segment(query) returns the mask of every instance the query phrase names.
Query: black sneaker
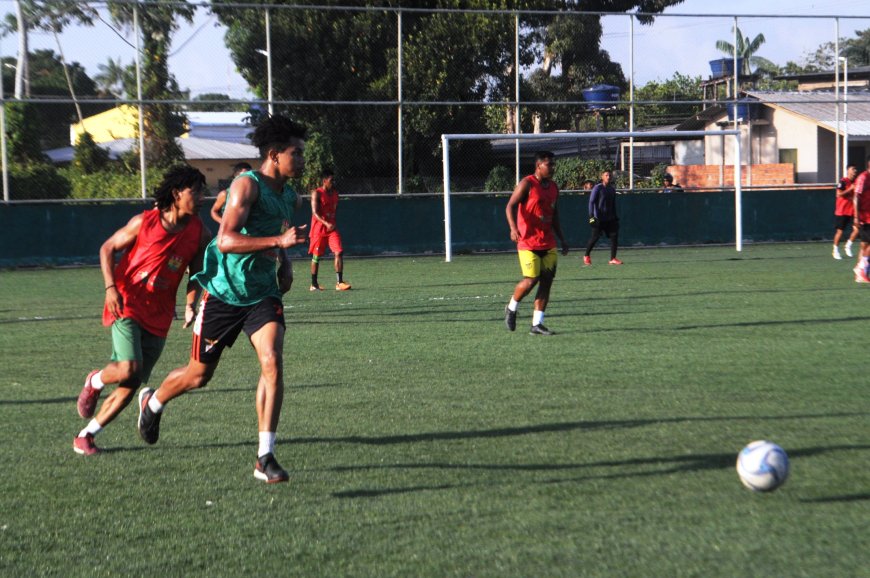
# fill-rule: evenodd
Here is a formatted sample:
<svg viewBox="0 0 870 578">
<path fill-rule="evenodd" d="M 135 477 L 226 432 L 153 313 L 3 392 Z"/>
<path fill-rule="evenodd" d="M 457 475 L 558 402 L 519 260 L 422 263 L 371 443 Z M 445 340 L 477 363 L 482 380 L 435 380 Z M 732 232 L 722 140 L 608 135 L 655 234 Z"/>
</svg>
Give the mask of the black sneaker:
<svg viewBox="0 0 870 578">
<path fill-rule="evenodd" d="M 268 453 L 259 458 L 255 464 L 254 477 L 269 484 L 274 483 L 287 482 L 289 479 L 289 475 L 278 463 L 272 453 Z"/>
<path fill-rule="evenodd" d="M 543 335 L 548 336 L 554 334 L 554 332 L 549 330 L 543 324 L 539 324 L 531 327 L 530 334 L 533 335 Z"/>
<path fill-rule="evenodd" d="M 150 388 L 143 388 L 139 394 L 139 405 L 138 432 L 143 441 L 149 444 L 154 444 L 158 441 L 160 420 L 162 413 L 155 413 L 148 407 L 148 403 L 152 395 L 154 395 L 154 390 Z"/>
<path fill-rule="evenodd" d="M 505 310 L 505 325 L 510 331 L 514 331 L 516 328 L 516 319 L 517 311 L 511 311 L 506 305 Z"/>
</svg>

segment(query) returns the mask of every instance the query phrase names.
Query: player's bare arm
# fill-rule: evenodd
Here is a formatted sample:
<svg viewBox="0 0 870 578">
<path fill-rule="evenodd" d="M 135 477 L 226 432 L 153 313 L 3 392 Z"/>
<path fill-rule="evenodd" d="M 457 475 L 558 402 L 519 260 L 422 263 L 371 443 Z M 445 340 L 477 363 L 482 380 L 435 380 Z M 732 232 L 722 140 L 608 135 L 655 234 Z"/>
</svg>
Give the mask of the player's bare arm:
<svg viewBox="0 0 870 578">
<path fill-rule="evenodd" d="M 334 230 L 334 224 L 329 222 L 321 216 L 318 211 L 320 194 L 319 190 L 315 189 L 311 194 L 311 208 L 312 214 L 314 218 L 325 226 L 328 232 Z"/>
<path fill-rule="evenodd" d="M 531 186 L 527 179 L 522 179 L 515 188 L 506 206 L 506 215 L 510 230 L 510 237 L 513 242 L 518 242 L 519 236 L 516 221 L 516 217 L 519 204 L 525 201 L 530 190 Z"/>
<path fill-rule="evenodd" d="M 100 251 L 100 261 L 105 289 L 105 302 L 108 309 L 115 319 L 119 318 L 123 311 L 123 300 L 115 285 L 114 270 L 116 255 L 132 247 L 140 232 L 143 215 L 139 214 L 130 219 L 126 225 L 117 231 L 102 244 Z"/>
<path fill-rule="evenodd" d="M 196 315 L 196 305 L 200 290 L 200 285 L 190 279 L 197 273 L 202 270 L 205 250 L 211 239 L 211 235 L 207 229 L 203 226 L 200 242 L 199 249 L 190 262 L 188 266 L 188 276 L 189 280 L 186 289 L 186 302 L 183 328 L 189 327 Z"/>
<path fill-rule="evenodd" d="M 210 210 L 211 217 L 215 222 L 220 223 L 222 219 L 221 210 L 226 201 L 227 191 L 223 189 L 217 196 L 215 201 Z"/>
<path fill-rule="evenodd" d="M 242 234 L 241 230 L 247 221 L 251 206 L 257 201 L 259 194 L 257 183 L 251 178 L 238 178 L 232 184 L 228 195 L 229 199 L 227 203 L 218 233 L 218 249 L 224 253 L 249 253 L 276 248 L 284 249 L 306 242 L 305 225 L 291 227 L 280 235 L 265 237 L 254 237 Z"/>
</svg>

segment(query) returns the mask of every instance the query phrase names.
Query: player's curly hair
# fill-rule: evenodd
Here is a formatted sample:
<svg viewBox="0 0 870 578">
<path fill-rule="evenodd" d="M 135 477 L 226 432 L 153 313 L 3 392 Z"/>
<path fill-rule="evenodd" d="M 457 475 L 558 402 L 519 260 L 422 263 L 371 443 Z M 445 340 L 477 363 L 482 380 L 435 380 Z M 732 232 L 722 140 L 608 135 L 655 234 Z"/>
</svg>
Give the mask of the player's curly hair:
<svg viewBox="0 0 870 578">
<path fill-rule="evenodd" d="M 179 165 L 169 169 L 165 172 L 162 180 L 153 193 L 157 208 L 162 211 L 170 208 L 175 201 L 173 191 L 187 188 L 191 188 L 195 191 L 202 189 L 205 185 L 206 179 L 202 172 L 195 168 L 188 165 Z"/>
<path fill-rule="evenodd" d="M 272 115 L 259 124 L 250 136 L 252 144 L 258 148 L 262 159 L 267 156 L 269 149 L 286 149 L 294 139 L 304 140 L 308 131 L 306 127 L 284 116 L 278 115 Z"/>
</svg>

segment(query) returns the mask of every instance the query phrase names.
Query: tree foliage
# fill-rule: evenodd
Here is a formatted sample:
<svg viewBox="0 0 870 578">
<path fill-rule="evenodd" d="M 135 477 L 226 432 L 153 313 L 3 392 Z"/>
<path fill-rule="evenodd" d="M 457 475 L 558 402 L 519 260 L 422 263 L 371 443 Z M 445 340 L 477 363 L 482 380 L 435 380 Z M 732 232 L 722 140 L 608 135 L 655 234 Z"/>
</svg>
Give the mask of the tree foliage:
<svg viewBox="0 0 870 578">
<path fill-rule="evenodd" d="M 442 10 L 434 13 L 402 12 L 402 92 L 403 106 L 403 138 L 406 173 L 433 174 L 441 164 L 439 134 L 453 132 L 492 132 L 494 122 L 500 130 L 513 130 L 509 107 L 480 107 L 483 102 L 509 102 L 514 100 L 514 16 L 508 13 L 452 12 L 459 9 L 496 10 L 626 11 L 659 12 L 683 0 L 389 0 L 385 5 Z M 371 11 L 281 10 L 278 6 L 270 10 L 274 101 L 396 101 L 398 54 L 396 13 Z M 522 100 L 579 100 L 581 89 L 602 80 L 625 87 L 623 71 L 600 49 L 601 27 L 599 16 L 524 14 L 521 19 L 520 66 L 534 70 L 522 81 Z M 294 116 L 329 138 L 342 172 L 376 174 L 396 170 L 396 105 L 342 106 L 293 106 L 277 104 L 275 110 Z M 256 9 L 242 9 L 230 1 L 214 0 L 211 9 L 228 29 L 226 40 L 236 66 L 260 99 L 267 99 L 264 12 Z M 459 142 L 452 153 L 458 165 L 482 162 L 489 146 L 479 141 Z M 546 129 L 569 128 L 574 112 L 541 109 Z M 330 3 L 348 6 L 382 6 L 386 3 L 360 0 Z M 523 120 L 524 130 L 532 130 L 532 109 Z M 296 4 L 322 5 L 321 1 L 311 0 Z M 453 104 L 420 104 L 439 101 Z"/>
<path fill-rule="evenodd" d="M 635 123 L 637 127 L 645 127 L 672 124 L 677 123 L 693 115 L 701 110 L 701 105 L 695 104 L 685 104 L 681 101 L 698 101 L 703 99 L 702 77 L 685 75 L 675 71 L 671 78 L 661 81 L 651 81 L 635 90 L 635 101 L 660 101 L 656 104 L 640 104 L 635 106 Z M 674 104 L 667 104 L 662 101 L 670 101 Z"/>
</svg>

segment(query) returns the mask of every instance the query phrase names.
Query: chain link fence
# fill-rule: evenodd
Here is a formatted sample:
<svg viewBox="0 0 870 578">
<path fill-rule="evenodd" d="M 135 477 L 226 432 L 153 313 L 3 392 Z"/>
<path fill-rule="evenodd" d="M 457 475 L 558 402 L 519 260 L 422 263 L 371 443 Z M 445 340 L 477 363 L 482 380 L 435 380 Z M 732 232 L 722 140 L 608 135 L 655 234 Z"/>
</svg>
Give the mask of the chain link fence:
<svg viewBox="0 0 870 578">
<path fill-rule="evenodd" d="M 30 13 L 30 35 L 47 47 L 23 48 L 18 30 L 7 30 L 2 58 L 2 137 L 3 199 L 8 202 L 142 198 L 157 181 L 163 165 L 182 159 L 205 172 L 213 193 L 226 186 L 235 162 L 257 162 L 258 153 L 245 138 L 262 114 L 286 114 L 309 126 L 306 176 L 298 186 L 307 191 L 325 165 L 335 168 L 344 194 L 395 194 L 438 193 L 442 191 L 441 134 L 457 133 L 635 132 L 635 137 L 519 142 L 458 141 L 450 152 L 453 192 L 506 192 L 531 169 L 534 151 L 545 148 L 556 153 L 560 186 L 576 191 L 606 168 L 615 168 L 619 188 L 640 192 L 660 191 L 669 172 L 685 191 L 731 187 L 734 162 L 744 164 L 744 186 L 831 186 L 851 163 L 862 167 L 870 149 L 870 19 L 848 16 L 758 16 L 600 13 L 563 11 L 441 10 L 215 2 L 200 5 L 180 2 L 72 2 L 88 17 L 63 19 Z M 241 94 L 225 94 L 218 83 L 189 87 L 193 74 L 175 75 L 190 60 L 216 77 L 224 74 L 223 53 L 246 85 Z M 680 132 L 740 128 L 744 154 L 738 161 L 724 138 L 680 136 Z M 220 31 L 220 43 L 197 47 L 194 59 L 187 47 L 207 25 Z M 94 46 L 121 46 L 101 63 L 85 65 Z M 673 131 L 673 138 L 644 138 L 643 131 Z"/>
</svg>

